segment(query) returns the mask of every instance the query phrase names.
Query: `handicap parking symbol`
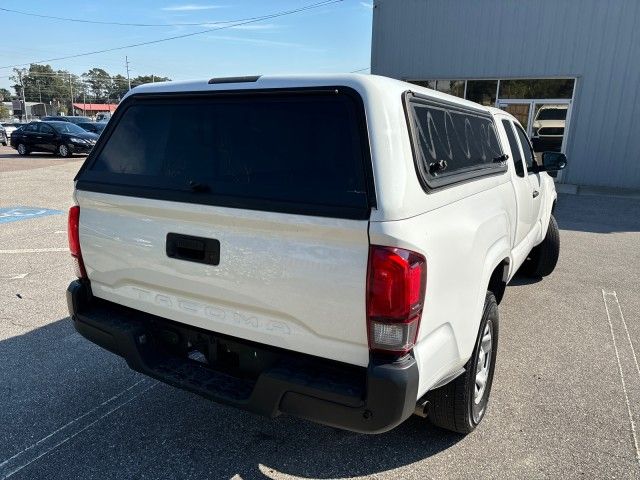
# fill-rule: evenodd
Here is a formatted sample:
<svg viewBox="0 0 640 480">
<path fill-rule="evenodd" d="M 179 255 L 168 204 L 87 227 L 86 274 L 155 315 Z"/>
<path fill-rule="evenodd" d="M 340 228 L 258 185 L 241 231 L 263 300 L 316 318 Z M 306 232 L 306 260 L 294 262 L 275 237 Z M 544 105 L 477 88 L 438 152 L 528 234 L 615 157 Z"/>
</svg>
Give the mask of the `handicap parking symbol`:
<svg viewBox="0 0 640 480">
<path fill-rule="evenodd" d="M 63 212 L 59 210 L 50 209 L 34 207 L 17 206 L 15 207 L 0 208 L 0 224 L 29 219 L 52 215 L 62 214 Z"/>
</svg>

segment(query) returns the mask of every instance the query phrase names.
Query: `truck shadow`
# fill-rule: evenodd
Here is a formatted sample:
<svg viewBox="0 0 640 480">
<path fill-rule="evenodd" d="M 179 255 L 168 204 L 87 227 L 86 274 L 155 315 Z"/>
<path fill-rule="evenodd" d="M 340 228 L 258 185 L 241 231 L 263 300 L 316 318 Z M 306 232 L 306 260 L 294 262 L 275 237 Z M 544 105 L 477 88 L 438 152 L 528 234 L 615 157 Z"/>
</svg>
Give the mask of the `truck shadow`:
<svg viewBox="0 0 640 480">
<path fill-rule="evenodd" d="M 370 475 L 409 465 L 445 450 L 465 437 L 431 427 L 424 419 L 414 416 L 392 431 L 379 435 L 361 435 L 315 424 L 291 417 L 264 418 L 210 402 L 199 397 L 154 381 L 129 370 L 124 361 L 83 339 L 73 329 L 70 319 L 65 318 L 24 334 L 0 341 L 0 478 L 17 467 L 25 478 L 211 478 L 270 478 L 275 472 L 302 477 L 327 478 Z"/>
</svg>

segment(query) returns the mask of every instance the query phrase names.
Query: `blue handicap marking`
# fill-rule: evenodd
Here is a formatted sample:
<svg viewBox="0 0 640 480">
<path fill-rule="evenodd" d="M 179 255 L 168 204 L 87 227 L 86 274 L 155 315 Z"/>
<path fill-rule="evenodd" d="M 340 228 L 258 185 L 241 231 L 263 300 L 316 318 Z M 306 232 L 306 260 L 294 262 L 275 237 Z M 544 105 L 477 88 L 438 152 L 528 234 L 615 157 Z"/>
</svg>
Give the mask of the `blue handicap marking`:
<svg viewBox="0 0 640 480">
<path fill-rule="evenodd" d="M 0 223 L 6 223 L 52 215 L 62 214 L 63 212 L 59 210 L 50 209 L 34 207 L 18 206 L 13 207 L 0 208 Z"/>
</svg>

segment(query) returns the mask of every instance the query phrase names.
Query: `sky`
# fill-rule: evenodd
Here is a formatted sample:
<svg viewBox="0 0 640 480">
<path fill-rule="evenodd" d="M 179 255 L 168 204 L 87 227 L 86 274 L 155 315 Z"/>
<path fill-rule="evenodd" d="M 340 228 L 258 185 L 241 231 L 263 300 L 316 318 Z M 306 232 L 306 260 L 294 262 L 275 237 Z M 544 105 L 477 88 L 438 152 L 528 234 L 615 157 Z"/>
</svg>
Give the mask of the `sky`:
<svg viewBox="0 0 640 480">
<path fill-rule="evenodd" d="M 9 88 L 13 64 L 48 63 L 55 69 L 64 69 L 79 75 L 94 67 L 103 68 L 111 74 L 126 75 L 125 56 L 129 56 L 130 76 L 153 74 L 181 80 L 253 74 L 346 72 L 367 69 L 370 64 L 372 1 L 346 0 L 288 15 L 247 23 L 214 24 L 213 22 L 232 21 L 275 14 L 316 4 L 323 0 L 112 0 L 108 2 L 93 0 L 38 1 L 0 0 L 0 21 L 3 39 L 0 43 L 0 87 Z M 45 60 L 172 37 L 202 31 L 206 33 L 159 43 L 74 58 L 40 62 Z M 1 10 L 3 8 L 36 14 L 93 21 L 164 25 L 149 27 L 83 23 L 22 15 Z M 175 25 L 186 23 L 204 23 L 199 26 Z"/>
</svg>

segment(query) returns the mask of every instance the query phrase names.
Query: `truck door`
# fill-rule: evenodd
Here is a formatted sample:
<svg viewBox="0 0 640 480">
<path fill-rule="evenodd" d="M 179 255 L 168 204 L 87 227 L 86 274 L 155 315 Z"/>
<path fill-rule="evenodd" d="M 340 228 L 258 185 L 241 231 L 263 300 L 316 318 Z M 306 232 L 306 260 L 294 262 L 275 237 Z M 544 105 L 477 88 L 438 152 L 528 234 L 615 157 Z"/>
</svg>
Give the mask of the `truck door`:
<svg viewBox="0 0 640 480">
<path fill-rule="evenodd" d="M 514 246 L 519 245 L 531 230 L 536 221 L 533 205 L 531 201 L 533 194 L 531 184 L 528 178 L 526 167 L 523 158 L 523 154 L 516 136 L 516 131 L 511 120 L 507 119 L 502 119 L 502 125 L 505 131 L 511 153 L 511 158 L 514 165 L 515 175 L 512 175 L 512 181 L 515 191 L 517 210 L 517 214 L 516 231 L 514 237 Z"/>
<path fill-rule="evenodd" d="M 533 166 L 535 159 L 532 146 L 530 140 L 521 126 L 514 123 L 514 126 L 520 142 L 526 167 L 526 176 L 531 189 L 532 214 L 534 223 L 539 221 L 541 215 L 542 195 L 543 195 L 539 173 L 535 173 Z"/>
</svg>

